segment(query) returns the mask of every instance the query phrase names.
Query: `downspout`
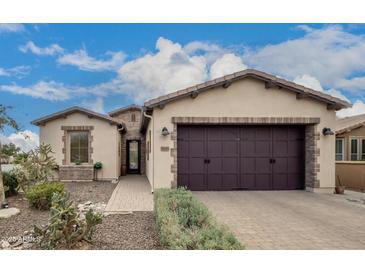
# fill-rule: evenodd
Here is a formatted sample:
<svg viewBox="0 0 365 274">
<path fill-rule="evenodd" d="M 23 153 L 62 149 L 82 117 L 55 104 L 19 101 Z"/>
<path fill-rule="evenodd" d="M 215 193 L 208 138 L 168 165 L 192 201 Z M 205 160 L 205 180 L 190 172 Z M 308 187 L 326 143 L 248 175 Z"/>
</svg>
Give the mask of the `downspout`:
<svg viewBox="0 0 365 274">
<path fill-rule="evenodd" d="M 151 141 L 150 139 L 152 150 L 152 187 L 151 191 L 153 194 L 154 190 L 154 166 L 155 160 L 154 145 L 154 141 L 152 145 L 152 139 Z M 152 125 L 151 126 L 152 135 L 151 133 L 151 139 L 153 138 L 153 142 L 154 140 L 154 120 L 152 115 L 148 115 L 145 110 L 144 112 L 143 110 L 143 115 L 151 120 Z M 153 134 L 153 137 L 152 136 Z"/>
</svg>

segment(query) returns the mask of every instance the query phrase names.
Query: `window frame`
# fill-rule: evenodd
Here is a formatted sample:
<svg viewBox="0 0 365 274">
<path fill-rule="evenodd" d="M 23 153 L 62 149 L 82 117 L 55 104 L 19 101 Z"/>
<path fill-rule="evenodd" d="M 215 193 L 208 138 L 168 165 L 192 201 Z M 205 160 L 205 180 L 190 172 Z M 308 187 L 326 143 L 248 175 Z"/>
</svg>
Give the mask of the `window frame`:
<svg viewBox="0 0 365 274">
<path fill-rule="evenodd" d="M 345 139 L 343 138 L 336 138 L 335 143 L 336 141 L 335 146 L 336 144 L 335 149 L 335 161 L 340 161 L 344 161 L 345 151 Z M 341 141 L 341 143 L 342 153 L 337 153 L 336 149 L 337 147 L 337 141 Z M 341 155 L 341 159 L 339 160 L 337 158 L 338 155 Z"/>
<path fill-rule="evenodd" d="M 80 161 L 80 164 L 89 164 L 91 156 L 90 155 L 90 131 L 86 130 L 69 130 L 68 133 L 68 138 L 69 142 L 68 147 L 69 155 L 68 160 L 69 158 L 69 163 L 75 165 L 77 164 L 77 160 L 72 160 L 72 148 L 71 135 L 74 133 L 86 133 L 87 137 L 87 146 L 81 148 L 80 143 L 78 148 L 79 152 L 79 160 L 80 158 L 80 150 L 83 149 L 87 149 L 86 157 L 87 157 L 86 161 Z"/>
<path fill-rule="evenodd" d="M 363 146 L 363 142 L 365 141 L 365 136 L 350 136 L 349 139 L 349 153 L 348 151 L 349 159 L 350 161 L 365 161 L 365 146 Z M 352 141 L 355 140 L 357 144 L 357 149 L 356 153 L 352 153 Z M 352 156 L 356 154 L 356 160 L 352 160 Z"/>
</svg>

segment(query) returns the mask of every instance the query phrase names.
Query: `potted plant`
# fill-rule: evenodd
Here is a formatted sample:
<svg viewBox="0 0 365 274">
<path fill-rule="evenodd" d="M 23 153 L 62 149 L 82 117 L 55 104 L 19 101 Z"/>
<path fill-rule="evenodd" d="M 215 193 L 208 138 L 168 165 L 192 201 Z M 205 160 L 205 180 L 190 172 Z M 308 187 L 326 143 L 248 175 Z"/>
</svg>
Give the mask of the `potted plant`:
<svg viewBox="0 0 365 274">
<path fill-rule="evenodd" d="M 97 180 L 97 174 L 98 170 L 102 169 L 102 163 L 100 162 L 96 162 L 94 165 L 94 180 Z"/>
<path fill-rule="evenodd" d="M 345 188 L 344 184 L 343 186 L 340 180 L 339 176 L 337 176 L 338 185 L 335 187 L 335 194 L 344 194 Z"/>
</svg>

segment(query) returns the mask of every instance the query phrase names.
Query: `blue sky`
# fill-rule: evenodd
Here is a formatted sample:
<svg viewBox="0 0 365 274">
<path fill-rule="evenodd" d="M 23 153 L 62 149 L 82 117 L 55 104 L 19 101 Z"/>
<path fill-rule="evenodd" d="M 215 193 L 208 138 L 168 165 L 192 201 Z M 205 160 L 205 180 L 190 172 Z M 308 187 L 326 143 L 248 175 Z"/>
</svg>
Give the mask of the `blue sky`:
<svg viewBox="0 0 365 274">
<path fill-rule="evenodd" d="M 31 138 L 24 140 L 23 135 L 6 130 L 0 137 L 3 142 L 13 142 L 27 149 L 36 144 L 38 128 L 30 124 L 31 120 L 74 105 L 79 105 L 104 113 L 131 103 L 143 104 L 145 100 L 245 68 L 256 68 L 307 86 L 348 100 L 355 104 L 353 108 L 340 112 L 340 116 L 353 115 L 365 112 L 363 87 L 365 83 L 365 25 L 281 24 L 0 24 L 0 104 L 14 107 L 10 113 L 21 125 L 23 129 Z"/>
</svg>

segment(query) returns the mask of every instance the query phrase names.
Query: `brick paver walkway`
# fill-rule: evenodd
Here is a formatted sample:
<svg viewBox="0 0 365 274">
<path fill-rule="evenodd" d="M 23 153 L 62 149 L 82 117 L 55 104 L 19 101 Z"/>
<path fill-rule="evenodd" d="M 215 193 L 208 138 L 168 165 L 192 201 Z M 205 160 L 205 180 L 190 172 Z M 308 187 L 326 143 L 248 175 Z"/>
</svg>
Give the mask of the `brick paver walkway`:
<svg viewBox="0 0 365 274">
<path fill-rule="evenodd" d="M 235 192 L 193 192 L 197 197 L 207 205 L 220 222 L 226 224 L 247 249 L 365 249 L 365 205 L 358 202 L 350 201 L 352 196 L 325 194 L 310 193 L 303 191 L 237 191 Z"/>
<path fill-rule="evenodd" d="M 146 177 L 141 175 L 128 175 L 121 178 L 110 199 L 105 209 L 106 212 L 113 213 L 119 213 L 135 211 L 153 211 L 153 195 L 151 191 L 150 185 Z"/>
</svg>

